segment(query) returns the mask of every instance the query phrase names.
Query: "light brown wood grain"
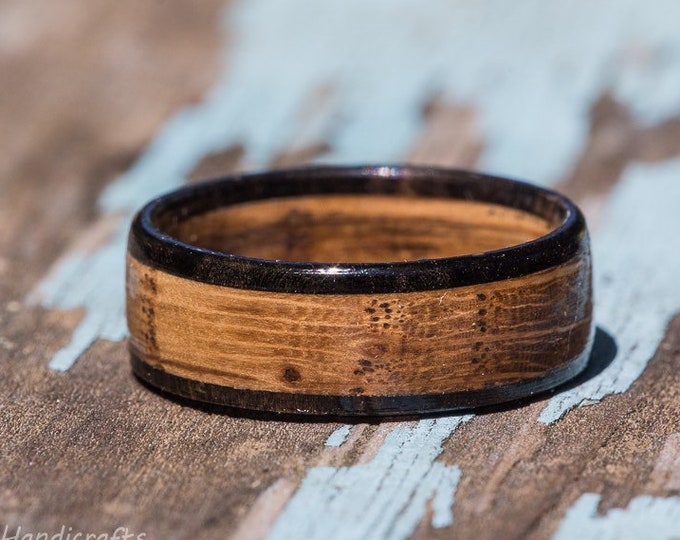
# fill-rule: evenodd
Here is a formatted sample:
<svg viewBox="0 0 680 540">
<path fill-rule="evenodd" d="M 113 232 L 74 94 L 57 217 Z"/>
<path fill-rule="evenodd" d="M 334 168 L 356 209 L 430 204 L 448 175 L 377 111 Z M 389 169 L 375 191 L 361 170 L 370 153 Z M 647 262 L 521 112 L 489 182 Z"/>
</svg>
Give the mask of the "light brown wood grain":
<svg viewBox="0 0 680 540">
<path fill-rule="evenodd" d="M 530 241 L 546 234 L 552 229 L 551 224 L 538 216 L 502 205 L 464 200 L 382 195 L 339 195 L 335 194 L 273 199 L 243 203 L 223 208 L 182 221 L 168 232 L 192 245 L 239 255 L 264 259 L 323 262 L 390 262 L 481 253 Z"/>
<path fill-rule="evenodd" d="M 127 291 L 131 347 L 148 363 L 177 376 L 235 388 L 296 393 L 385 395 L 466 391 L 536 378 L 565 364 L 581 353 L 590 336 L 589 263 L 581 258 L 529 276 L 479 285 L 432 291 L 388 294 L 291 294 L 238 289 L 207 284 L 181 278 L 153 268 L 129 256 Z"/>
</svg>

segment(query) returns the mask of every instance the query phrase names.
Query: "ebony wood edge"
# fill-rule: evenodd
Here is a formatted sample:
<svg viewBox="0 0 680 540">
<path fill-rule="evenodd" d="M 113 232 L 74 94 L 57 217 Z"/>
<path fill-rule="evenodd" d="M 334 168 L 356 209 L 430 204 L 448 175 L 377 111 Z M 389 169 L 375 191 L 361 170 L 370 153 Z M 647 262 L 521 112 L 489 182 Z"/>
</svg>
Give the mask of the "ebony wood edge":
<svg viewBox="0 0 680 540">
<path fill-rule="evenodd" d="M 555 192 L 521 182 L 466 171 L 410 166 L 365 166 L 361 167 L 313 167 L 228 177 L 183 188 L 151 201 L 136 216 L 130 230 L 128 252 L 141 262 L 174 275 L 201 282 L 244 289 L 295 293 L 328 294 L 396 293 L 444 289 L 491 282 L 523 276 L 561 264 L 589 250 L 587 229 L 582 213 L 569 199 Z M 316 194 L 359 194 L 402 195 L 460 199 L 498 204 L 533 213 L 556 225 L 552 232 L 533 241 L 483 254 L 392 263 L 351 263 L 334 264 L 279 261 L 256 259 L 213 251 L 186 244 L 164 232 L 170 222 L 186 219 L 222 207 L 249 201 Z"/>
<path fill-rule="evenodd" d="M 195 402 L 254 411 L 271 412 L 302 417 L 307 416 L 353 417 L 360 416 L 395 416 L 463 411 L 520 400 L 545 392 L 574 378 L 586 369 L 592 346 L 592 332 L 586 348 L 575 358 L 539 377 L 512 384 L 505 384 L 472 391 L 435 394 L 403 395 L 320 395 L 238 389 L 184 378 L 152 366 L 142 360 L 133 347 L 129 347 L 133 372 L 138 378 L 163 392 L 183 397 Z"/>
</svg>

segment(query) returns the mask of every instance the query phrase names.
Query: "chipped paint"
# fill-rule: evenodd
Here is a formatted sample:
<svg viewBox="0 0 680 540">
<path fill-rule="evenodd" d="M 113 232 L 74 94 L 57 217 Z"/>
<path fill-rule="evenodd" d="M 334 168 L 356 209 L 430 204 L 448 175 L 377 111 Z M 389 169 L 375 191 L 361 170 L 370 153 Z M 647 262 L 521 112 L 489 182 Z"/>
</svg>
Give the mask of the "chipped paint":
<svg viewBox="0 0 680 540">
<path fill-rule="evenodd" d="M 680 536 L 680 497 L 661 498 L 649 496 L 640 496 L 632 499 L 625 509 L 612 509 L 603 515 L 599 515 L 597 508 L 600 501 L 600 495 L 588 493 L 581 496 L 567 512 L 553 540 L 639 540 L 645 538 L 652 538 L 656 540 L 677 540 Z"/>
<path fill-rule="evenodd" d="M 680 158 L 651 166 L 638 164 L 628 168 L 608 199 L 602 225 L 593 243 L 595 282 L 595 320 L 616 338 L 618 350 L 616 358 L 601 374 L 570 390 L 558 394 L 552 398 L 540 416 L 540 421 L 548 423 L 556 420 L 568 410 L 578 405 L 602 399 L 607 395 L 624 392 L 639 377 L 656 350 L 672 317 L 680 308 L 680 289 L 677 285 L 680 271 L 680 250 L 670 248 L 678 243 L 674 237 L 680 229 L 680 214 L 677 210 L 677 203 L 680 199 Z"/>
<path fill-rule="evenodd" d="M 335 430 L 327 439 L 325 442 L 325 446 L 330 447 L 338 447 L 345 443 L 350 433 L 351 429 L 351 425 L 343 425 Z"/>
<path fill-rule="evenodd" d="M 68 310 L 80 308 L 85 308 L 85 314 L 73 334 L 69 343 L 55 354 L 49 365 L 51 369 L 58 371 L 66 371 L 85 350 L 97 339 L 107 339 L 113 341 L 121 341 L 126 335 L 126 327 L 124 311 L 124 287 L 125 261 L 124 257 L 127 231 L 127 223 L 121 225 L 113 241 L 107 243 L 92 253 L 75 253 L 61 260 L 49 276 L 32 295 L 32 302 L 36 298 L 41 298 L 44 307 Z"/>
<path fill-rule="evenodd" d="M 432 527 L 447 527 L 453 523 L 452 507 L 454 494 L 461 474 L 458 466 L 450 466 L 435 461 L 442 451 L 442 444 L 461 424 L 469 420 L 472 416 L 455 416 L 436 419 L 421 420 L 414 425 L 401 424 L 390 432 L 376 455 L 368 462 L 339 468 L 327 467 L 316 467 L 309 469 L 299 488 L 275 523 L 267 538 L 271 540 L 297 538 L 333 540 L 338 539 L 384 538 L 405 539 L 411 535 L 424 516 L 429 502 L 433 513 L 431 523 Z"/>
</svg>

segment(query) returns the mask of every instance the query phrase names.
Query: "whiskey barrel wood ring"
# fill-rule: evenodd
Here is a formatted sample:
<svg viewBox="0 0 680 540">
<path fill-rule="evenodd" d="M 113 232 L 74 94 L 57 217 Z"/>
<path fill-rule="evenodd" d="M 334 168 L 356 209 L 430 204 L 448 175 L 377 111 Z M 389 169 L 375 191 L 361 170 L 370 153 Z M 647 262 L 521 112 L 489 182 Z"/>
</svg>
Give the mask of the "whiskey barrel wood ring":
<svg viewBox="0 0 680 540">
<path fill-rule="evenodd" d="M 592 340 L 591 265 L 587 228 L 580 210 L 564 196 L 529 184 L 463 171 L 416 167 L 312 167 L 237 176 L 187 187 L 153 200 L 137 214 L 130 232 L 127 263 L 127 308 L 133 373 L 157 388 L 191 399 L 234 407 L 294 414 L 373 415 L 417 413 L 471 408 L 515 400 L 553 387 L 577 375 L 586 365 Z"/>
</svg>

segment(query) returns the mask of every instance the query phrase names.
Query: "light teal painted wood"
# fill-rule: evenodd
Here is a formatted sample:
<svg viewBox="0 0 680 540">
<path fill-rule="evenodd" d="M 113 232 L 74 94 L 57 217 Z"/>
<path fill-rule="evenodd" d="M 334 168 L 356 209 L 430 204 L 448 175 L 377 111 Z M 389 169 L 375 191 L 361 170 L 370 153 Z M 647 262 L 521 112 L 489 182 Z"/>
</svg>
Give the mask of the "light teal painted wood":
<svg viewBox="0 0 680 540">
<path fill-rule="evenodd" d="M 680 230 L 680 214 L 677 209 L 680 198 L 680 158 L 652 165 L 637 164 L 628 168 L 608 200 L 603 223 L 594 234 L 593 249 L 595 292 L 594 316 L 597 322 L 616 338 L 618 349 L 617 357 L 601 374 L 571 390 L 555 395 L 541 414 L 540 420 L 547 423 L 555 421 L 568 410 L 580 404 L 597 402 L 607 395 L 626 391 L 642 372 L 658 347 L 672 316 L 680 310 L 680 288 L 677 283 L 680 272 L 680 245 L 677 235 Z"/>
<path fill-rule="evenodd" d="M 568 171 L 585 144 L 590 106 L 605 92 L 612 92 L 644 125 L 680 114 L 680 3 L 670 0 L 537 1 L 529 0 L 520 4 L 496 0 L 379 0 L 371 2 L 360 0 L 254 0 L 238 2 L 225 16 L 231 37 L 222 75 L 203 101 L 172 116 L 137 162 L 101 195 L 101 212 L 125 215 L 113 240 L 92 253 L 73 253 L 64 258 L 33 294 L 45 307 L 63 309 L 85 308 L 86 314 L 68 345 L 51 360 L 51 368 L 65 372 L 96 339 L 123 339 L 123 258 L 127 223 L 133 211 L 155 194 L 176 187 L 204 156 L 239 143 L 245 144 L 247 164 L 252 168 L 264 167 L 280 150 L 325 141 L 333 148 L 323 160 L 346 163 L 395 161 L 405 157 L 423 129 L 421 111 L 433 96 L 474 108 L 484 141 L 481 168 L 550 184 Z M 602 230 L 594 235 L 598 321 L 619 338 L 619 357 L 599 378 L 551 400 L 540 419 L 551 423 L 571 408 L 627 389 L 640 374 L 656 348 L 671 314 L 680 303 L 674 277 L 680 269 L 677 250 L 664 250 L 664 239 L 654 232 L 680 230 L 680 219 L 672 206 L 679 199 L 680 164 L 676 161 L 656 166 L 630 168 L 610 203 Z M 423 518 L 426 500 L 434 506 L 433 526 L 450 525 L 452 500 L 460 473 L 456 467 L 437 463 L 442 443 L 462 420 L 456 417 L 396 427 L 372 462 L 340 469 L 312 468 L 272 529 L 272 539 L 303 530 L 308 538 L 329 538 L 327 530 L 341 538 L 407 538 Z M 626 523 L 626 511 L 604 521 L 589 517 L 593 500 L 585 499 L 567 516 L 563 530 L 585 536 L 612 523 Z M 675 516 L 678 499 L 630 504 L 630 516 L 654 517 L 657 507 Z M 327 442 L 328 446 L 343 444 L 346 427 Z M 308 108 L 316 95 L 324 95 L 310 114 Z M 661 257 L 665 264 L 652 266 L 653 257 Z M 360 515 L 358 505 L 371 511 Z"/>
<path fill-rule="evenodd" d="M 461 474 L 458 466 L 448 466 L 435 461 L 442 450 L 442 443 L 463 423 L 469 420 L 471 416 L 454 417 L 423 420 L 412 426 L 406 424 L 398 426 L 388 434 L 376 456 L 367 463 L 338 468 L 318 467 L 309 469 L 305 478 L 268 535 L 268 540 L 283 540 L 296 538 L 338 540 L 361 538 L 381 538 L 404 539 L 409 537 L 423 518 L 428 501 L 433 505 L 432 527 L 446 527 L 453 523 L 452 505 L 455 492 Z"/>
<path fill-rule="evenodd" d="M 566 514 L 564 520 L 555 536 L 555 540 L 638 540 L 642 539 L 669 540 L 677 539 L 680 534 L 680 497 L 661 498 L 649 496 L 640 496 L 633 499 L 625 509 L 611 509 L 603 515 L 598 514 L 599 494 L 585 494 L 580 497 L 574 505 Z"/>
</svg>

